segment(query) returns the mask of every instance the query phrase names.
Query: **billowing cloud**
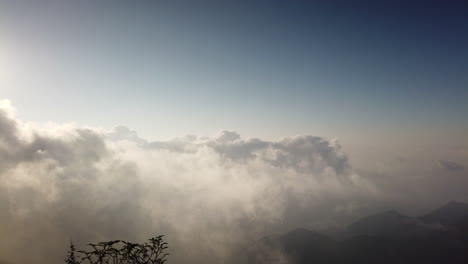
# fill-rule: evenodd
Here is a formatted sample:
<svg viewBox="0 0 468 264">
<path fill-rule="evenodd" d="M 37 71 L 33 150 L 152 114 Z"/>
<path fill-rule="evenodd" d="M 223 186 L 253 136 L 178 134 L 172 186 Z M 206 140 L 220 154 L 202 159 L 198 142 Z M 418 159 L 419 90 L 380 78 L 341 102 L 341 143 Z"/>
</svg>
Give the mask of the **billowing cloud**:
<svg viewBox="0 0 468 264">
<path fill-rule="evenodd" d="M 125 126 L 118 126 L 114 128 L 112 132 L 106 134 L 106 139 L 113 141 L 121 141 L 125 140 L 134 142 L 138 144 L 145 144 L 146 140 L 143 139 L 138 136 L 136 131 L 132 130 Z"/>
<path fill-rule="evenodd" d="M 257 239 L 268 227 L 284 223 L 287 214 L 292 215 L 322 207 L 325 200 L 345 205 L 350 197 L 363 192 L 370 192 L 370 188 L 358 175 L 353 173 L 346 156 L 337 142 L 311 136 L 288 137 L 278 141 L 265 141 L 258 139 L 244 139 L 235 131 L 222 131 L 213 137 L 187 136 L 166 141 L 148 142 L 126 127 L 118 127 L 112 132 L 102 134 L 96 130 L 57 125 L 45 127 L 24 123 L 16 119 L 10 103 L 5 103 L 0 113 L 0 208 L 4 223 L 0 229 L 0 255 L 14 263 L 60 263 L 69 240 L 73 239 L 79 243 L 118 238 L 134 240 L 142 240 L 157 234 L 166 234 L 174 252 L 173 261 L 192 262 L 204 258 L 216 263 L 226 261 L 234 248 L 246 241 Z M 21 254 L 25 248 L 29 248 L 30 254 Z"/>
<path fill-rule="evenodd" d="M 0 229 L 0 257 L 9 263 L 62 263 L 70 238 L 80 246 L 89 242 L 113 239 L 141 241 L 158 234 L 165 234 L 171 249 L 171 263 L 227 263 L 233 253 L 264 235 L 297 227 L 318 227 L 336 224 L 358 210 L 366 210 L 372 202 L 388 196 L 387 182 L 364 173 L 364 177 L 354 171 L 338 141 L 307 135 L 287 137 L 277 141 L 269 141 L 256 138 L 244 138 L 235 131 L 221 131 L 213 137 L 184 136 L 165 141 L 148 142 L 131 129 L 121 126 L 109 132 L 69 125 L 40 125 L 23 122 L 15 118 L 15 110 L 8 101 L 2 101 L 0 112 L 0 214 L 2 218 Z"/>
</svg>

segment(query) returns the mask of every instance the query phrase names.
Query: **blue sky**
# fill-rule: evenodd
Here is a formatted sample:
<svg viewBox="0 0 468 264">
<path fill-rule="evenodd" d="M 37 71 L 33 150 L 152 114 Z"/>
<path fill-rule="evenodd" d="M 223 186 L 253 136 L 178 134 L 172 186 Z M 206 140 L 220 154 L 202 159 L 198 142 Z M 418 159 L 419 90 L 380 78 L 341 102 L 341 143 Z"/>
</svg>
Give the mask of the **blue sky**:
<svg viewBox="0 0 468 264">
<path fill-rule="evenodd" d="M 0 87 L 3 97 L 12 100 L 21 119 L 39 122 L 76 122 L 80 124 L 108 128 L 124 124 L 150 139 L 166 138 L 187 134 L 210 135 L 221 129 L 233 129 L 246 136 L 277 138 L 288 135 L 309 134 L 339 138 L 350 144 L 369 142 L 416 142 L 424 144 L 466 145 L 468 100 L 468 26 L 465 3 L 454 1 L 447 5 L 441 2 L 407 3 L 403 1 L 358 1 L 351 4 L 346 1 L 292 1 L 113 1 L 0 1 Z"/>
</svg>

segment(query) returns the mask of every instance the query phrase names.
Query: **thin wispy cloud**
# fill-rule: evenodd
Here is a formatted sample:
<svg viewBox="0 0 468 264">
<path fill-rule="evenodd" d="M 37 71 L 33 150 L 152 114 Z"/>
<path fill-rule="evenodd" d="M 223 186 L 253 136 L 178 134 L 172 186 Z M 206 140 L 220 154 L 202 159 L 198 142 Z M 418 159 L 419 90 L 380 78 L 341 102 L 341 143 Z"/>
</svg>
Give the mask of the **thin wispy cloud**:
<svg viewBox="0 0 468 264">
<path fill-rule="evenodd" d="M 457 172 L 466 170 L 464 169 L 466 168 L 462 165 L 456 162 L 444 160 L 440 160 L 439 159 L 438 164 L 442 169 L 447 170 L 453 172 Z"/>
</svg>

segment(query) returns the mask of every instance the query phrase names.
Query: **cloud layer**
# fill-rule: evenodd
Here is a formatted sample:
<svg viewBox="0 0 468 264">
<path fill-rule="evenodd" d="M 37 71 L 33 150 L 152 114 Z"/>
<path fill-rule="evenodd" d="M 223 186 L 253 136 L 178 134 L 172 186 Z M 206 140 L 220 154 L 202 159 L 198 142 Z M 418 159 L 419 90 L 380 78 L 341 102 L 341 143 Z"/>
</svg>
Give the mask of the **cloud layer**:
<svg viewBox="0 0 468 264">
<path fill-rule="evenodd" d="M 72 125 L 37 125 L 16 120 L 14 109 L 8 101 L 2 101 L 0 116 L 0 211 L 2 222 L 0 229 L 0 257 L 12 263 L 61 263 L 71 238 L 80 245 L 88 242 L 112 239 L 124 239 L 141 241 L 157 234 L 165 234 L 171 246 L 171 263 L 197 263 L 201 261 L 212 263 L 225 263 L 237 249 L 269 232 L 276 232 L 298 226 L 327 226 L 385 196 L 381 183 L 355 173 L 338 141 L 314 136 L 295 136 L 273 141 L 242 137 L 234 131 L 221 131 L 213 137 L 186 136 L 166 141 L 149 142 L 138 137 L 136 132 L 122 126 L 108 132 L 87 128 L 79 128 Z M 25 248 L 30 254 L 23 254 Z"/>
</svg>

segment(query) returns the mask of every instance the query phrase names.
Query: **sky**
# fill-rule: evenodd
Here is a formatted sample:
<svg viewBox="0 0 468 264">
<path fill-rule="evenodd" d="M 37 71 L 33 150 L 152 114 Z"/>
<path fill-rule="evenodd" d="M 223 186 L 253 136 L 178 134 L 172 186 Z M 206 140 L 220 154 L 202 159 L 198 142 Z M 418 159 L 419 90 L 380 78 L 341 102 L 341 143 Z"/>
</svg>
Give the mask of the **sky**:
<svg viewBox="0 0 468 264">
<path fill-rule="evenodd" d="M 354 3 L 327 1 L 272 1 L 144 1 L 3 1 L 0 15 L 2 96 L 12 100 L 19 110 L 19 118 L 41 122 L 76 122 L 83 125 L 100 126 L 108 129 L 124 124 L 150 139 L 165 139 L 184 134 L 212 135 L 221 129 L 234 129 L 250 136 L 276 139 L 285 135 L 312 134 L 339 138 L 350 143 L 362 142 L 374 137 L 376 141 L 417 141 L 421 144 L 434 141 L 450 144 L 466 140 L 467 124 L 465 116 L 467 95 L 468 27 L 465 15 L 468 7 L 462 3 L 387 1 L 358 1 Z"/>
<path fill-rule="evenodd" d="M 468 202 L 468 48 L 468 5 L 462 1 L 243 1 L 216 0 L 210 1 L 118 0 L 108 1 L 0 0 L 0 216 L 0 263 L 61 263 L 71 238 L 80 246 L 92 241 L 114 239 L 145 240 L 150 232 L 165 233 L 176 253 L 173 257 L 176 263 L 186 263 L 209 258 L 209 263 L 224 263 L 236 247 L 255 240 L 263 235 L 303 227 L 314 229 L 337 227 L 379 210 L 394 209 L 409 215 L 420 215 L 451 200 Z M 34 249 L 27 255 L 22 253 L 26 247 Z"/>
</svg>

